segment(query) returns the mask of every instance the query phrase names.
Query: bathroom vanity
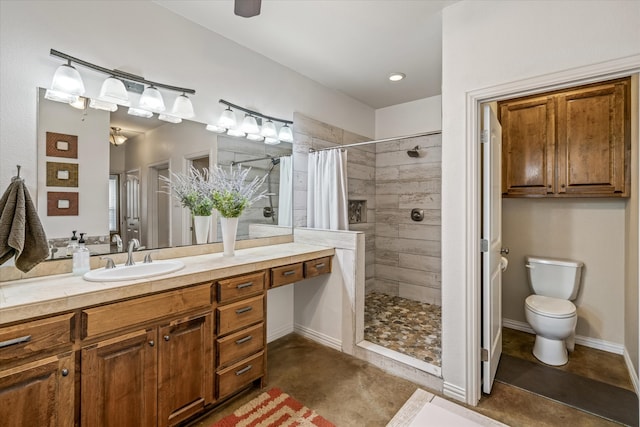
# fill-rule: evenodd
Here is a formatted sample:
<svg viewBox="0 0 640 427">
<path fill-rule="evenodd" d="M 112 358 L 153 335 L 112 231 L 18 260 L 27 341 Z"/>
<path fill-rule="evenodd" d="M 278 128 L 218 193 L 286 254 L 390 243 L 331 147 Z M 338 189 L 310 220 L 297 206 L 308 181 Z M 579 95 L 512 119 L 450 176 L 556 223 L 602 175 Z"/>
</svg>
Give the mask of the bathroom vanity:
<svg viewBox="0 0 640 427">
<path fill-rule="evenodd" d="M 71 426 L 76 425 L 171 426 L 211 409 L 253 384 L 264 387 L 267 371 L 266 342 L 267 290 L 331 272 L 333 248 L 295 243 L 241 249 L 230 259 L 218 253 L 182 258 L 184 269 L 166 275 L 130 281 L 108 282 L 90 282 L 68 274 L 0 283 L 0 419 L 4 425 Z"/>
</svg>

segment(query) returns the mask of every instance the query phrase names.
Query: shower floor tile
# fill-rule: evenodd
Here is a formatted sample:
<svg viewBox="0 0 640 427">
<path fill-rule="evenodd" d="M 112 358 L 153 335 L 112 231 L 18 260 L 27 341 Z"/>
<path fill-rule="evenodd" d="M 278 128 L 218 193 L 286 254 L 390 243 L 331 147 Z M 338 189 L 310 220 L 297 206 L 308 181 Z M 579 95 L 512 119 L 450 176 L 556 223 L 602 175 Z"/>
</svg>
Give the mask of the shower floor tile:
<svg viewBox="0 0 640 427">
<path fill-rule="evenodd" d="M 364 336 L 365 340 L 426 362 L 436 366 L 441 366 L 441 306 L 419 302 L 395 296 L 391 296 L 376 292 L 371 292 L 365 296 L 365 327 Z"/>
</svg>

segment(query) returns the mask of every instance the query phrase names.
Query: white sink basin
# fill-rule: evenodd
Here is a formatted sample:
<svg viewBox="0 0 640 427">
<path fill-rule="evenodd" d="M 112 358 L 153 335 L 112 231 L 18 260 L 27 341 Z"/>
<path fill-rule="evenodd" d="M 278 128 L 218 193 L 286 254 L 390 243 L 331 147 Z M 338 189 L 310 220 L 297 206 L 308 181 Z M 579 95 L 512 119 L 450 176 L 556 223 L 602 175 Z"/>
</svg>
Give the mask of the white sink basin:
<svg viewBox="0 0 640 427">
<path fill-rule="evenodd" d="M 132 280 L 167 274 L 182 269 L 185 265 L 180 261 L 154 261 L 151 263 L 140 263 L 130 266 L 119 265 L 114 268 L 108 269 L 102 268 L 90 271 L 84 274 L 83 278 L 88 281 L 101 282 L 115 281 Z"/>
</svg>

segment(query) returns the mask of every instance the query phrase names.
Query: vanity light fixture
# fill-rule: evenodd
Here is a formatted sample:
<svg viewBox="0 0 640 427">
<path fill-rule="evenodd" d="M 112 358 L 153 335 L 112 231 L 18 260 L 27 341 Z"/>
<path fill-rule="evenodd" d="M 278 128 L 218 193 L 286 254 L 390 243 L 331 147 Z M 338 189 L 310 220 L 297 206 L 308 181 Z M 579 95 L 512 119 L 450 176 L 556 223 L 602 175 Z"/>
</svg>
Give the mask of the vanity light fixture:
<svg viewBox="0 0 640 427">
<path fill-rule="evenodd" d="M 275 145 L 281 142 L 293 142 L 293 134 L 290 125 L 294 125 L 292 121 L 269 116 L 236 105 L 222 99 L 218 102 L 227 106 L 222 113 L 216 125 L 207 125 L 207 130 L 213 131 L 219 133 L 226 132 L 229 136 L 243 137 L 255 141 L 264 141 L 265 144 Z M 233 110 L 238 110 L 245 113 L 245 116 L 240 127 L 236 127 L 237 121 L 236 116 Z M 279 131 L 276 122 L 281 124 Z"/>
<path fill-rule="evenodd" d="M 293 142 L 293 136 L 292 129 L 285 123 L 281 128 L 278 135 L 278 139 L 281 141 L 286 142 Z"/>
<path fill-rule="evenodd" d="M 69 102 L 69 105 L 74 108 L 78 109 L 83 110 L 87 108 L 87 98 L 83 97 L 77 97 L 77 100 L 73 102 Z"/>
<path fill-rule="evenodd" d="M 144 118 L 150 118 L 154 115 L 153 114 L 152 112 L 141 109 L 140 108 L 130 107 L 128 110 L 128 114 L 131 115 Z"/>
<path fill-rule="evenodd" d="M 196 90 L 154 82 L 137 75 L 118 70 L 111 70 L 88 62 L 53 49 L 51 49 L 50 54 L 68 61 L 56 70 L 51 87 L 45 94 L 45 99 L 68 103 L 78 102 L 78 98 L 84 94 L 85 90 L 80 74 L 72 64 L 80 65 L 105 74 L 109 76 L 103 83 L 97 98 L 91 100 L 90 107 L 113 111 L 114 105 L 130 106 L 128 91 L 142 93 L 138 107 L 129 107 L 128 114 L 148 118 L 153 117 L 153 112 L 162 113 L 166 109 L 162 95 L 158 88 L 173 91 L 182 94 L 177 97 L 170 114 L 174 118 L 169 118 L 175 122 L 176 118 L 190 118 L 194 116 L 193 106 L 187 94 L 194 95 Z M 146 89 L 142 90 L 147 85 Z"/>
<path fill-rule="evenodd" d="M 77 101 L 77 97 L 84 95 L 85 91 L 84 84 L 80 75 L 76 68 L 71 65 L 71 60 L 68 59 L 67 64 L 63 64 L 58 67 L 55 72 L 50 89 L 45 92 L 45 98 L 54 101 L 71 103 Z"/>
<path fill-rule="evenodd" d="M 127 91 L 123 81 L 112 76 L 103 81 L 98 99 L 101 101 L 108 102 L 125 106 L 130 106 L 130 103 Z"/>
<path fill-rule="evenodd" d="M 165 114 L 159 114 L 158 119 L 164 121 L 172 123 L 177 124 L 182 122 L 182 118 L 173 115 Z"/>
<path fill-rule="evenodd" d="M 217 125 L 207 124 L 206 129 L 206 130 L 211 131 L 217 133 L 224 133 L 228 130 L 225 128 Z"/>
<path fill-rule="evenodd" d="M 166 110 L 163 98 L 159 90 L 155 86 L 151 85 L 146 88 L 143 92 L 140 98 L 138 108 L 145 110 L 158 113 L 163 112 Z"/>
<path fill-rule="evenodd" d="M 190 99 L 184 93 L 176 97 L 171 111 L 171 115 L 181 118 L 188 119 L 192 118 L 195 115 L 194 112 L 193 106 Z"/>
<path fill-rule="evenodd" d="M 117 104 L 100 100 L 101 99 L 95 99 L 91 98 L 89 103 L 89 107 L 100 110 L 108 111 L 113 112 L 117 111 L 118 107 Z"/>
<path fill-rule="evenodd" d="M 390 81 L 395 82 L 403 80 L 406 76 L 404 73 L 396 72 L 394 72 L 390 74 L 388 78 Z"/>
</svg>

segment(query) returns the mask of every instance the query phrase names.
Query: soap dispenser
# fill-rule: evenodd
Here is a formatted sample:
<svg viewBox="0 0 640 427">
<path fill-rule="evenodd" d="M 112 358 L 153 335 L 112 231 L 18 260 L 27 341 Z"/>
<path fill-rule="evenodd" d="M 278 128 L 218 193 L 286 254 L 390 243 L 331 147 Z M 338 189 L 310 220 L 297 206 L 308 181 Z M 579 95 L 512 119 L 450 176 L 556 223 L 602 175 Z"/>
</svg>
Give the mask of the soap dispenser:
<svg viewBox="0 0 640 427">
<path fill-rule="evenodd" d="M 80 233 L 79 246 L 77 250 L 73 254 L 73 275 L 82 275 L 90 271 L 90 252 L 88 248 L 86 248 L 84 237 L 85 233 Z"/>
<path fill-rule="evenodd" d="M 69 242 L 66 248 L 66 256 L 69 257 L 73 256 L 73 254 L 78 248 L 79 247 L 78 243 L 78 239 L 76 235 L 77 230 L 73 230 L 72 232 L 73 234 L 69 241 Z"/>
</svg>

